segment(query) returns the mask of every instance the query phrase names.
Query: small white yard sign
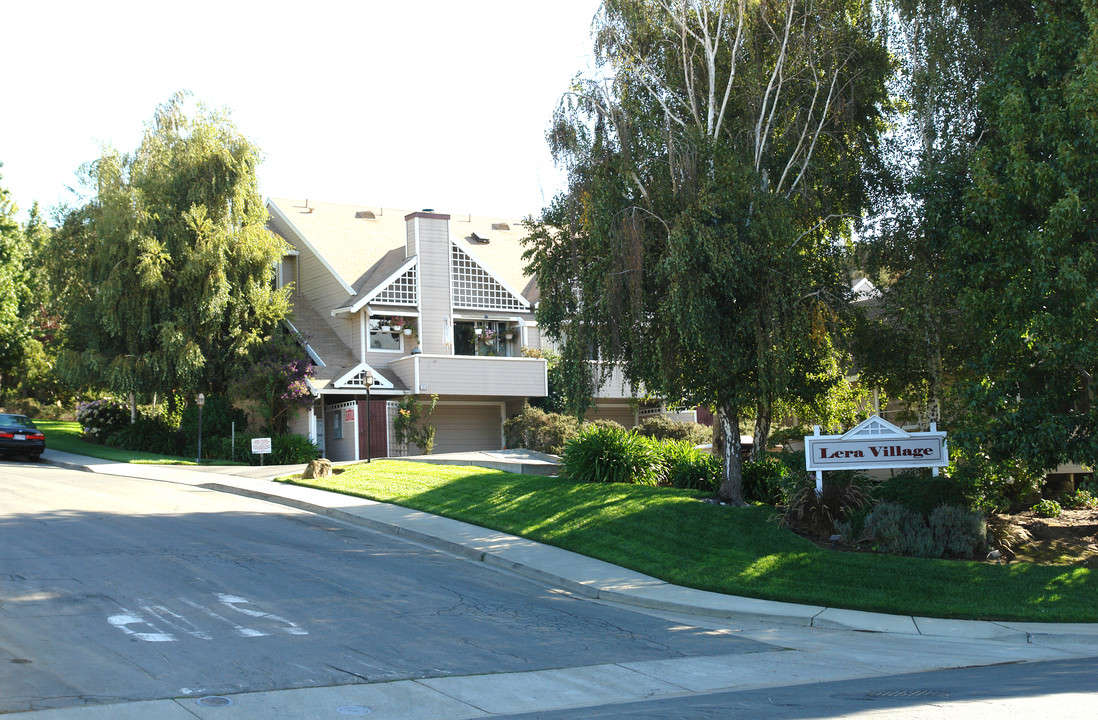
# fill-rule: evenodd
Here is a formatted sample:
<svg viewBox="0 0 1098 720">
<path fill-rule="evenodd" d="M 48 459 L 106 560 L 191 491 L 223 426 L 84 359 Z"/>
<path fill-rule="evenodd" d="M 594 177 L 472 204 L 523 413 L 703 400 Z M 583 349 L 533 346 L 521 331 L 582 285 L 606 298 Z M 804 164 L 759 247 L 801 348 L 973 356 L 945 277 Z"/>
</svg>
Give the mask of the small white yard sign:
<svg viewBox="0 0 1098 720">
<path fill-rule="evenodd" d="M 272 445 L 270 436 L 263 438 L 253 438 L 251 441 L 251 450 L 253 454 L 271 454 L 272 450 Z"/>
</svg>

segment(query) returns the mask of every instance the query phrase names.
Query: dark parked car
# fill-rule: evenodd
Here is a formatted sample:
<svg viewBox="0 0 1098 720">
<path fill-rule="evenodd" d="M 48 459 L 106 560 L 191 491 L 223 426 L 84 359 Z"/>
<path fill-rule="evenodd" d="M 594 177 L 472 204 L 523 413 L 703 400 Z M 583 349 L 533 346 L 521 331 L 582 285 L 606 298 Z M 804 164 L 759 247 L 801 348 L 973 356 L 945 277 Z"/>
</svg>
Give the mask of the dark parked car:
<svg viewBox="0 0 1098 720">
<path fill-rule="evenodd" d="M 45 438 L 43 434 L 27 416 L 16 414 L 0 413 L 0 456 L 12 456 L 21 455 L 33 460 L 38 460 L 45 449 Z"/>
</svg>

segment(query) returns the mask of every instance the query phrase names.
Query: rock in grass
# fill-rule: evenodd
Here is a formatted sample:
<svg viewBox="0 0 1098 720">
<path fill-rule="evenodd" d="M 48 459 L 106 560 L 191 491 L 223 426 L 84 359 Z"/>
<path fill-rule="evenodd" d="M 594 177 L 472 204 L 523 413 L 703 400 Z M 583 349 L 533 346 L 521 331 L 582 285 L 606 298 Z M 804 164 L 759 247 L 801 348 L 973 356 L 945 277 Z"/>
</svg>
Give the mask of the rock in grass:
<svg viewBox="0 0 1098 720">
<path fill-rule="evenodd" d="M 309 462 L 303 473 L 303 479 L 314 479 L 330 477 L 332 474 L 332 465 L 329 459 L 321 458 Z"/>
</svg>

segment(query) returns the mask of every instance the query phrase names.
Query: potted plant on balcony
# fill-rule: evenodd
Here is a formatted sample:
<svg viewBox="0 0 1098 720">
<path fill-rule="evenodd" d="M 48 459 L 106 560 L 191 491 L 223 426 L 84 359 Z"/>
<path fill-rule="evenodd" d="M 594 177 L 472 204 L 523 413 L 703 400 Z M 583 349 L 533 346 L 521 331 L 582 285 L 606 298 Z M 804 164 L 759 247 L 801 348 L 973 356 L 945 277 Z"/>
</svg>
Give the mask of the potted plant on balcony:
<svg viewBox="0 0 1098 720">
<path fill-rule="evenodd" d="M 494 355 L 498 354 L 494 344 L 499 338 L 499 332 L 490 327 L 476 328 L 476 342 L 478 355 Z"/>
</svg>

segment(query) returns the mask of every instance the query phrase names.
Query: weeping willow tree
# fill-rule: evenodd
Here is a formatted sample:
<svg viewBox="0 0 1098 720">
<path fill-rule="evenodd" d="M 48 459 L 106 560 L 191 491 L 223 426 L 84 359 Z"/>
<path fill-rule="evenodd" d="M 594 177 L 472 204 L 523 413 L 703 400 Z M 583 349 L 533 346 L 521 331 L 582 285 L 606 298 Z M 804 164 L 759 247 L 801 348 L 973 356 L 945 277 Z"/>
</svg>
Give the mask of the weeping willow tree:
<svg viewBox="0 0 1098 720">
<path fill-rule="evenodd" d="M 187 95 L 179 94 L 157 109 L 136 152 L 127 155 L 109 149 L 84 170 L 93 197 L 86 205 L 70 210 L 56 234 L 51 273 L 69 311 L 69 339 L 60 359 L 61 370 L 77 385 L 108 388 L 116 393 L 221 391 L 246 362 L 249 350 L 265 339 L 289 310 L 285 291 L 273 289 L 273 269 L 281 254 L 281 243 L 265 229 L 266 213 L 259 193 L 255 171 L 260 158 L 258 149 L 239 133 L 226 114 L 199 105 L 192 117 L 186 113 Z"/>
<path fill-rule="evenodd" d="M 619 364 L 632 385 L 672 403 L 703 403 L 714 407 L 724 448 L 723 500 L 742 504 L 741 417 L 756 415 L 756 443 L 764 444 L 776 402 L 795 396 L 810 398 L 838 379 L 826 369 L 840 338 L 847 306 L 848 242 L 873 180 L 872 163 L 888 102 L 885 85 L 893 66 L 877 35 L 869 2 L 847 0 L 605 0 L 593 24 L 598 70 L 578 77 L 558 107 L 548 139 L 556 159 L 568 172 L 569 186 L 531 226 L 526 256 L 542 290 L 537 320 L 562 346 L 562 370 L 573 409 L 580 414 L 612 364 Z"/>
</svg>

